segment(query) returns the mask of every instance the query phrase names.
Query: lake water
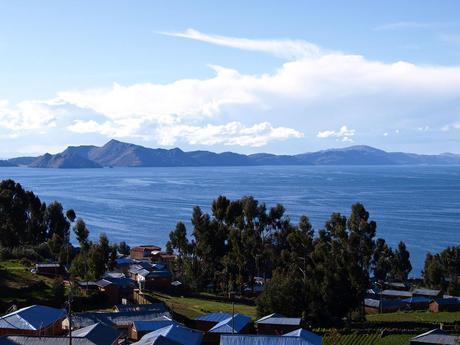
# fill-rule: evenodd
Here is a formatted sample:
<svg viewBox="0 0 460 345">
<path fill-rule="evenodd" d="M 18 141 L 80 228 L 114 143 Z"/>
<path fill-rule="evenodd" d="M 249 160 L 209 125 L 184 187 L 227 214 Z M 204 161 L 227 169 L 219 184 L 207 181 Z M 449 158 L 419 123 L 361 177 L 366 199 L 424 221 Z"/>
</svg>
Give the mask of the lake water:
<svg viewBox="0 0 460 345">
<path fill-rule="evenodd" d="M 67 208 L 74 208 L 78 216 L 84 217 L 94 239 L 101 232 L 106 232 L 112 241 L 127 241 L 130 245 L 151 243 L 165 246 L 169 232 L 179 220 L 189 224 L 193 205 L 198 205 L 209 212 L 211 201 L 220 194 L 233 198 L 251 195 L 270 206 L 278 202 L 284 205 L 293 222 L 297 222 L 300 215 L 304 214 L 309 217 L 316 229 L 321 228 L 332 212 L 340 212 L 348 216 L 352 202 L 363 202 L 373 220 L 377 222 L 377 235 L 384 238 L 394 247 L 401 240 L 405 241 L 411 253 L 411 258 L 414 269 L 412 275 L 418 276 L 423 266 L 424 257 L 428 251 L 436 252 L 450 245 L 460 245 L 460 166 L 298 166 L 254 167 L 127 168 L 66 170 L 19 168 L 0 168 L 0 179 L 12 178 L 32 190 L 43 200 L 47 202 L 58 200 Z"/>
</svg>

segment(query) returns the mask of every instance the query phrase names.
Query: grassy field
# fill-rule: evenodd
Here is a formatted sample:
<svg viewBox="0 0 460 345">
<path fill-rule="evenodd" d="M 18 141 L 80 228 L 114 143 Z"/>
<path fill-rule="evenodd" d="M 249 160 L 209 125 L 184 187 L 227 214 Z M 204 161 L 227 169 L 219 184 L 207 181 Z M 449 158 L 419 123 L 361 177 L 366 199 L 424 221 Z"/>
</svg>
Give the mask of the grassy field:
<svg viewBox="0 0 460 345">
<path fill-rule="evenodd" d="M 47 304 L 53 304 L 53 297 L 51 287 L 53 283 L 53 279 L 34 274 L 30 272 L 31 267 L 28 267 L 18 261 L 13 260 L 11 261 L 0 261 L 0 311 L 6 311 L 11 305 L 15 303 L 22 307 L 29 304 L 36 304 L 40 303 Z"/>
<path fill-rule="evenodd" d="M 434 313 L 426 311 L 415 311 L 411 312 L 401 312 L 391 313 L 377 314 L 367 315 L 367 321 L 384 321 L 389 322 L 394 321 L 427 322 L 447 322 L 460 321 L 460 312 L 444 312 Z"/>
<path fill-rule="evenodd" d="M 232 304 L 205 299 L 188 297 L 173 296 L 156 292 L 151 294 L 151 296 L 165 303 L 175 312 L 192 319 L 198 316 L 211 312 L 219 311 L 232 312 Z M 241 313 L 251 317 L 251 318 L 256 319 L 256 307 L 254 306 L 239 304 L 235 304 L 235 312 Z"/>
</svg>

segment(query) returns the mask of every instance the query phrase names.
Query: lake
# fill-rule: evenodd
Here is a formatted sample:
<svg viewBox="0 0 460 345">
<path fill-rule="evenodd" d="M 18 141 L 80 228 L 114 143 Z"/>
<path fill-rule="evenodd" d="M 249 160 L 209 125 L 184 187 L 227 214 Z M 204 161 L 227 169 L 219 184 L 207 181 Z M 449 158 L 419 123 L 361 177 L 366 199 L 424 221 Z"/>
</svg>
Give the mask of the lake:
<svg viewBox="0 0 460 345">
<path fill-rule="evenodd" d="M 143 244 L 158 244 L 164 247 L 169 232 L 179 220 L 189 224 L 193 205 L 198 205 L 209 212 L 212 200 L 222 193 L 231 199 L 251 195 L 270 206 L 280 202 L 284 205 L 292 221 L 297 222 L 300 215 L 307 215 L 316 229 L 320 229 L 333 211 L 348 215 L 351 205 L 356 202 L 362 202 L 370 213 L 371 219 L 377 221 L 377 236 L 385 238 L 390 245 L 395 246 L 402 240 L 406 242 L 414 269 L 411 275 L 420 276 L 426 252 L 436 252 L 448 246 L 460 244 L 460 166 L 260 166 L 256 167 L 192 167 L 92 169 L 72 170 L 17 168 L 0 168 L 0 179 L 12 178 L 32 190 L 45 202 L 58 200 L 67 208 L 73 208 L 87 223 L 93 239 L 101 232 L 106 232 L 111 241 L 127 241 L 130 245 Z"/>
</svg>

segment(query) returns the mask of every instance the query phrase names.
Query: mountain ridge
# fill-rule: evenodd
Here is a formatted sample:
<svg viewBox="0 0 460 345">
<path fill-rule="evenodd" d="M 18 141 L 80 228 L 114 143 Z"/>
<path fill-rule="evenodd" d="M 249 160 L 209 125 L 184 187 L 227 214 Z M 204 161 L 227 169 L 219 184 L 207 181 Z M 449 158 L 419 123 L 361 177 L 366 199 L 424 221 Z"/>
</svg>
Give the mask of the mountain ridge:
<svg viewBox="0 0 460 345">
<path fill-rule="evenodd" d="M 436 165 L 447 165 L 460 164 L 460 154 L 445 153 L 437 155 L 427 155 L 399 152 L 389 152 L 369 146 L 361 145 L 330 149 L 293 155 L 278 155 L 267 153 L 259 153 L 246 155 L 232 152 L 217 153 L 203 150 L 185 152 L 179 148 L 168 149 L 156 148 L 150 148 L 135 144 L 127 143 L 112 139 L 103 146 L 86 145 L 78 146 L 70 146 L 60 153 L 52 155 L 48 153 L 37 157 L 17 157 L 3 162 L 8 166 L 16 166 L 20 165 L 37 168 L 91 168 L 114 167 L 170 167 L 193 166 L 246 166 L 269 165 Z"/>
</svg>

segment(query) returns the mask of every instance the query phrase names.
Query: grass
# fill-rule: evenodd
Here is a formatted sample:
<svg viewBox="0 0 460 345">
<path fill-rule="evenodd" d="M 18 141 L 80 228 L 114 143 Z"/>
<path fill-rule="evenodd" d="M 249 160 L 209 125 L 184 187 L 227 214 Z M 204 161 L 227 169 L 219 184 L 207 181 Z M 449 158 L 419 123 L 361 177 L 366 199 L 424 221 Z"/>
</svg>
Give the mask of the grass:
<svg viewBox="0 0 460 345">
<path fill-rule="evenodd" d="M 435 313 L 427 311 L 412 311 L 410 312 L 399 312 L 393 313 L 375 314 L 367 315 L 367 320 L 377 322 L 449 322 L 460 321 L 460 312 L 443 312 Z"/>
<path fill-rule="evenodd" d="M 198 316 L 211 312 L 221 311 L 228 312 L 232 312 L 232 304 L 228 303 L 192 297 L 186 297 L 174 296 L 162 293 L 154 292 L 150 293 L 150 295 L 158 300 L 162 301 L 168 305 L 173 311 L 177 313 L 192 319 Z M 235 304 L 235 312 L 250 316 L 251 318 L 256 319 L 256 307 L 248 305 L 240 304 Z"/>
<path fill-rule="evenodd" d="M 30 272 L 31 268 L 16 260 L 0 261 L 0 311 L 4 311 L 9 308 L 12 304 L 17 304 L 20 306 L 31 304 L 53 304 L 53 297 L 51 287 L 53 283 L 53 279 L 38 275 Z"/>
</svg>

